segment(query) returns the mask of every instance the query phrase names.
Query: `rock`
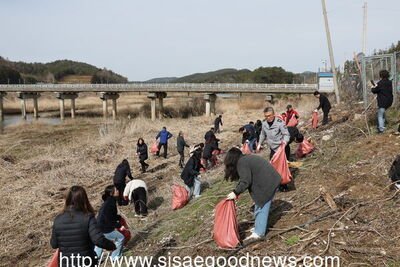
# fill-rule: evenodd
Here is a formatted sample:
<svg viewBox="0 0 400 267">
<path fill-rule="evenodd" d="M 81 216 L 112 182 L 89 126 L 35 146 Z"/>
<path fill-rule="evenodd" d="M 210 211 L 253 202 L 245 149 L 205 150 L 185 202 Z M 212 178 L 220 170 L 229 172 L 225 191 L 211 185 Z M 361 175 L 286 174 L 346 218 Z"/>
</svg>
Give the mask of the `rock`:
<svg viewBox="0 0 400 267">
<path fill-rule="evenodd" d="M 324 135 L 322 138 L 323 141 L 328 141 L 332 139 L 332 135 Z"/>
<path fill-rule="evenodd" d="M 365 115 L 359 114 L 354 114 L 354 120 L 361 120 L 364 116 Z"/>
</svg>

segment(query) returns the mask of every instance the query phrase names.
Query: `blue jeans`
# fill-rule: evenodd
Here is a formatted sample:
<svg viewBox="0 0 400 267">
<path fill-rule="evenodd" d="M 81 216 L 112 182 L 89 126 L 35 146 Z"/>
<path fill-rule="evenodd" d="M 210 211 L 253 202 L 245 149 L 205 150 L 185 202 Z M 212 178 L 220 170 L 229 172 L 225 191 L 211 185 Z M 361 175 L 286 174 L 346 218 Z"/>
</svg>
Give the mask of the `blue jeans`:
<svg viewBox="0 0 400 267">
<path fill-rule="evenodd" d="M 385 128 L 385 110 L 387 109 L 383 108 L 378 108 L 377 114 L 378 126 L 378 131 L 383 132 Z"/>
<path fill-rule="evenodd" d="M 186 185 L 185 186 L 186 189 L 189 193 L 189 198 L 193 195 L 194 197 L 199 196 L 200 196 L 201 185 L 201 181 L 196 176 L 194 179 L 194 184 L 192 188 L 191 188 Z"/>
<path fill-rule="evenodd" d="M 122 250 L 124 243 L 124 237 L 119 231 L 115 230 L 114 231 L 104 234 L 104 235 L 107 239 L 115 243 L 116 248 L 111 254 L 111 259 L 114 260 L 119 259 L 122 255 Z M 103 249 L 96 246 L 94 250 L 97 255 L 98 259 L 100 259 L 103 251 Z"/>
<path fill-rule="evenodd" d="M 266 203 L 263 207 L 259 207 L 258 205 L 255 205 L 254 213 L 255 219 L 255 227 L 254 231 L 257 235 L 261 236 L 265 236 L 267 231 L 267 227 L 269 214 L 270 206 L 271 208 L 272 199 Z"/>
<path fill-rule="evenodd" d="M 249 141 L 249 146 L 250 150 L 254 153 L 255 152 L 254 149 L 254 145 L 257 140 L 257 138 L 255 138 Z"/>
</svg>

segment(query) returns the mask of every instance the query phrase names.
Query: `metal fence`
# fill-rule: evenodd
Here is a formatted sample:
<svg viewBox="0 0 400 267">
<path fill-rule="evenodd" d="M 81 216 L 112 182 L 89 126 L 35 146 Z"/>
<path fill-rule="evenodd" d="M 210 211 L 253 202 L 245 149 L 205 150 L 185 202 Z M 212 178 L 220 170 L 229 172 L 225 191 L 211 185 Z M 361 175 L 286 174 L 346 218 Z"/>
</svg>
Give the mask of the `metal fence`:
<svg viewBox="0 0 400 267">
<path fill-rule="evenodd" d="M 394 105 L 398 105 L 398 97 L 400 89 L 400 76 L 399 72 L 400 68 L 399 66 L 400 62 L 400 54 L 398 51 L 397 53 L 377 55 L 367 57 L 363 56 L 361 59 L 362 81 L 363 89 L 363 96 L 364 106 L 368 107 L 375 98 L 375 97 L 372 93 L 369 85 L 369 81 L 373 80 L 376 84 L 380 80 L 379 73 L 382 70 L 386 70 L 390 72 L 390 78 L 393 82 Z"/>
</svg>

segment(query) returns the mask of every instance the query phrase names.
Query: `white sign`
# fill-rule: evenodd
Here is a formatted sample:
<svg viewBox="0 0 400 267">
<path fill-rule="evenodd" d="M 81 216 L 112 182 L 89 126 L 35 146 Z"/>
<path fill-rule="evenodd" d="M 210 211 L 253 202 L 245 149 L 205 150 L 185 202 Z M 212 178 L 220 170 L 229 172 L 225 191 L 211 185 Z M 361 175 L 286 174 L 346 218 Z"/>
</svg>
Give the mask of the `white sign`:
<svg viewBox="0 0 400 267">
<path fill-rule="evenodd" d="M 319 77 L 319 91 L 324 92 L 333 92 L 334 90 L 334 86 L 333 77 Z"/>
</svg>

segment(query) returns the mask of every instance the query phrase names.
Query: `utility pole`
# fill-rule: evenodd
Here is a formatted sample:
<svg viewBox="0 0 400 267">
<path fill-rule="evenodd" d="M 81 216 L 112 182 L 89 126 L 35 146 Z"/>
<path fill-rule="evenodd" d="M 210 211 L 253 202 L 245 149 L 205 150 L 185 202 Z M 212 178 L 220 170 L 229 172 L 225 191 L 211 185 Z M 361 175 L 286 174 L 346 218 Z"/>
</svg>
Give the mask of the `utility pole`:
<svg viewBox="0 0 400 267">
<path fill-rule="evenodd" d="M 363 33 L 362 50 L 363 54 L 366 55 L 367 39 L 367 10 L 368 12 L 367 2 L 365 2 L 363 8 Z"/>
<path fill-rule="evenodd" d="M 329 27 L 328 19 L 327 15 L 326 6 L 325 0 L 321 0 L 325 24 L 327 38 L 329 53 L 331 66 L 333 74 L 334 89 L 335 91 L 336 99 L 337 103 L 340 103 L 340 97 L 338 88 L 337 73 L 335 65 L 333 51 L 332 44 Z"/>
</svg>

